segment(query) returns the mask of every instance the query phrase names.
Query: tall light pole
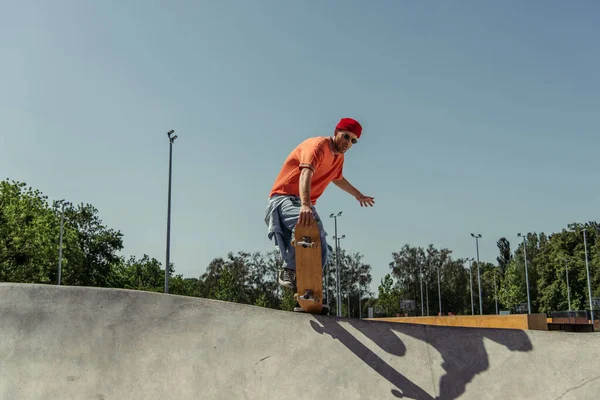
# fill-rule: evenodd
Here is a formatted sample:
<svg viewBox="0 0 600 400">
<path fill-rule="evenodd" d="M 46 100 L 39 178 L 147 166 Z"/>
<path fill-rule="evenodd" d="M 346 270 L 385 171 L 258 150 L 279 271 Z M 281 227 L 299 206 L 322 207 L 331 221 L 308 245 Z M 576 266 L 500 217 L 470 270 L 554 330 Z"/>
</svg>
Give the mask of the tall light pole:
<svg viewBox="0 0 600 400">
<path fill-rule="evenodd" d="M 471 305 L 472 315 L 474 315 L 474 305 L 473 298 L 472 271 L 472 261 L 474 261 L 474 258 L 467 258 L 467 262 L 469 262 L 469 267 L 470 283 L 471 301 Z"/>
<path fill-rule="evenodd" d="M 420 272 L 420 279 L 421 303 L 421 307 L 422 311 L 421 315 L 424 316 L 424 309 L 423 290 L 423 274 L 422 269 L 423 265 L 421 261 L 419 264 Z"/>
<path fill-rule="evenodd" d="M 362 291 L 359 283 L 358 293 L 359 311 L 359 319 L 362 319 Z"/>
<path fill-rule="evenodd" d="M 346 235 L 345 234 L 340 237 L 334 236 L 334 238 L 336 241 L 336 247 L 340 252 L 341 250 L 341 246 L 340 241 L 346 237 Z M 339 285 L 340 293 L 340 305 L 339 309 L 340 315 L 339 315 L 340 317 L 342 312 L 341 309 L 341 279 L 340 280 L 340 287 Z M 349 289 L 348 292 L 348 317 L 350 314 L 350 300 Z M 340 263 L 340 270 L 341 268 L 341 261 Z M 340 277 L 341 278 L 341 274 Z"/>
<path fill-rule="evenodd" d="M 497 295 L 496 276 L 496 267 L 493 267 L 493 271 L 494 285 L 495 306 L 496 306 L 496 315 L 498 315 L 498 304 Z"/>
<path fill-rule="evenodd" d="M 336 305 L 336 313 L 337 317 L 341 317 L 341 304 L 340 287 L 341 289 L 340 281 L 339 250 L 338 243 L 337 239 L 335 240 L 336 248 L 336 292 L 337 296 Z M 334 236 L 337 238 L 338 237 L 337 230 L 337 218 L 343 213 L 340 210 L 337 214 L 331 213 L 329 218 L 334 218 L 335 230 Z"/>
<path fill-rule="evenodd" d="M 64 219 L 64 214 L 65 204 L 64 200 L 61 200 L 62 203 L 61 220 L 60 236 L 59 243 L 59 250 L 58 271 L 58 278 L 57 283 L 60 287 L 61 283 L 62 261 L 63 251 L 63 241 Z"/>
<path fill-rule="evenodd" d="M 568 265 L 568 258 L 564 258 L 565 264 L 566 281 L 567 287 L 568 307 L 568 311 L 571 311 L 570 294 L 569 276 Z"/>
<path fill-rule="evenodd" d="M 422 269 L 423 265 L 421 261 L 419 264 L 420 274 L 420 283 L 421 301 L 421 316 L 424 316 L 424 309 L 423 290 L 423 273 Z"/>
<path fill-rule="evenodd" d="M 437 269 L 438 281 L 438 288 L 439 306 L 439 314 L 441 317 L 442 313 L 442 308 L 441 295 L 441 291 L 440 274 L 441 264 L 439 264 Z"/>
<path fill-rule="evenodd" d="M 168 189 L 168 205 L 167 228 L 166 253 L 165 278 L 164 292 L 167 293 L 169 292 L 169 281 L 170 259 L 170 235 L 171 213 L 171 187 L 172 165 L 172 148 L 174 140 L 177 138 L 177 135 L 171 136 L 174 132 L 174 130 L 170 130 L 167 134 L 169 139 L 169 166 Z"/>
<path fill-rule="evenodd" d="M 528 307 L 528 314 L 531 314 L 530 295 L 529 287 L 528 270 L 528 266 L 526 250 L 526 237 L 529 233 L 525 234 L 527 235 L 523 235 L 519 232 L 516 236 L 523 237 L 524 256 L 525 262 L 526 282 L 527 291 Z"/>
<path fill-rule="evenodd" d="M 593 310 L 592 293 L 591 289 L 590 272 L 588 261 L 587 245 L 586 234 L 586 228 L 583 228 L 584 247 L 585 251 L 585 258 L 587 274 L 588 291 L 590 307 L 591 318 L 592 328 L 594 325 L 594 314 Z"/>
<path fill-rule="evenodd" d="M 476 240 L 477 265 L 478 275 L 479 296 L 480 315 L 483 315 L 482 306 L 482 292 L 481 288 L 480 269 L 479 253 L 478 244 L 478 239 L 482 237 L 482 235 L 480 234 L 475 234 L 471 233 L 471 236 L 475 238 Z"/>
<path fill-rule="evenodd" d="M 425 284 L 426 302 L 427 306 L 426 308 L 427 314 L 425 315 L 429 316 L 429 310 L 428 293 L 428 284 L 426 279 Z"/>
</svg>

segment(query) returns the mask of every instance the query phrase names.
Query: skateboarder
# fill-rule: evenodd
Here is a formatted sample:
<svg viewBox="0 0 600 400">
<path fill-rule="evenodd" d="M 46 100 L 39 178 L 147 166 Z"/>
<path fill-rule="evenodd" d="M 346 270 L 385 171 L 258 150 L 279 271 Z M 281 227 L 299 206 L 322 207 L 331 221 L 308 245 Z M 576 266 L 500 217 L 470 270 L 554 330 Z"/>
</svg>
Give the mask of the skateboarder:
<svg viewBox="0 0 600 400">
<path fill-rule="evenodd" d="M 289 244 L 297 222 L 307 226 L 317 223 L 320 231 L 322 254 L 322 266 L 326 263 L 330 247 L 326 242 L 326 233 L 315 207 L 317 200 L 331 182 L 356 198 L 362 206 L 373 206 L 375 198 L 364 195 L 347 181 L 343 175 L 344 155 L 357 142 L 362 133 L 362 127 L 359 122 L 351 118 L 342 118 L 336 126 L 332 136 L 321 136 L 309 138 L 298 145 L 287 157 L 270 191 L 268 204 L 265 213 L 265 222 L 268 227 L 268 238 L 273 240 L 280 250 L 284 263 L 278 274 L 278 284 L 293 290 L 295 286 L 295 248 Z"/>
</svg>

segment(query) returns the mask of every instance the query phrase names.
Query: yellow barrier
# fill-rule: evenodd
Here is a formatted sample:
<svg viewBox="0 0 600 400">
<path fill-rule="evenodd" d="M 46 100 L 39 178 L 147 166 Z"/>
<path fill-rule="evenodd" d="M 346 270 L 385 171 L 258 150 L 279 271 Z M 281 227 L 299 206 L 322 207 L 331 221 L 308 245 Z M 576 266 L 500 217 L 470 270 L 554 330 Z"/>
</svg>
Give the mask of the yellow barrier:
<svg viewBox="0 0 600 400">
<path fill-rule="evenodd" d="M 548 331 L 548 326 L 545 314 L 511 314 L 509 315 L 495 315 L 473 316 L 469 315 L 461 316 L 440 316 L 418 317 L 397 317 L 375 318 L 366 318 L 365 320 L 401 323 L 461 327 L 492 328 L 530 330 L 539 330 Z"/>
</svg>

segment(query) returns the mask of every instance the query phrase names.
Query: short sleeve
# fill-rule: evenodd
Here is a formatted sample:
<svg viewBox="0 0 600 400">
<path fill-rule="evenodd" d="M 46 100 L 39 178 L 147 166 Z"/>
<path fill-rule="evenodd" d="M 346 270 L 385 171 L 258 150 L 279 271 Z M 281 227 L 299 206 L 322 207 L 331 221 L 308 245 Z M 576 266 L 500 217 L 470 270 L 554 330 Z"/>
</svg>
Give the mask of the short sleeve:
<svg viewBox="0 0 600 400">
<path fill-rule="evenodd" d="M 299 168 L 309 168 L 315 171 L 322 162 L 325 156 L 325 151 L 323 147 L 327 145 L 327 141 L 320 141 L 313 145 L 313 144 L 303 146 L 300 150 Z"/>
</svg>

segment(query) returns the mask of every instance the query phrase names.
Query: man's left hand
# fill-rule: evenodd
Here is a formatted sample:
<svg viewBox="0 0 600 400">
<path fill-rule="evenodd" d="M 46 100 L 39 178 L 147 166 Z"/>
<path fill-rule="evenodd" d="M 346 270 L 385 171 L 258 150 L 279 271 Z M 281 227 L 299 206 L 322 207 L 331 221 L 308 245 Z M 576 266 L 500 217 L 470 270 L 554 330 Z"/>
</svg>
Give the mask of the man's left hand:
<svg viewBox="0 0 600 400">
<path fill-rule="evenodd" d="M 363 207 L 370 206 L 372 207 L 375 202 L 374 199 L 374 197 L 366 196 L 365 196 L 361 194 L 355 197 L 360 203 L 362 208 Z"/>
</svg>

